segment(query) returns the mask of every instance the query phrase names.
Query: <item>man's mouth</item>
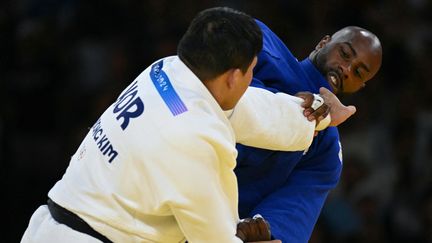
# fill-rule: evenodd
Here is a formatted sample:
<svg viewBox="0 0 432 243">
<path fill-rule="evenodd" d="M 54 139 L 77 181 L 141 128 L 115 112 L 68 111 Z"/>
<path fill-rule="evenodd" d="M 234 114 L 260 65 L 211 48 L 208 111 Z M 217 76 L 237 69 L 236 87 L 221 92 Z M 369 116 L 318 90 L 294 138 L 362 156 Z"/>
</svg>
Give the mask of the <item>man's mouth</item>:
<svg viewBox="0 0 432 243">
<path fill-rule="evenodd" d="M 327 77 L 327 79 L 334 90 L 334 93 L 338 93 L 341 89 L 341 80 L 336 72 L 330 71 L 332 72 L 328 72 Z"/>
</svg>

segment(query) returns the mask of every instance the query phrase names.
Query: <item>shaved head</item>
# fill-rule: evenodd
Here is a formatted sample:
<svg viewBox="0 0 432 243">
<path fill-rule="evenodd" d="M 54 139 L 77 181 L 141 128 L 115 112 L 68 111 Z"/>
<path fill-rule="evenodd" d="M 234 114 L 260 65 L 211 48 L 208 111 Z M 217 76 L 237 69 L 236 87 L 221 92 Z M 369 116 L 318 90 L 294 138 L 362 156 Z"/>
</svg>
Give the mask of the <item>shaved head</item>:
<svg viewBox="0 0 432 243">
<path fill-rule="evenodd" d="M 361 39 L 365 40 L 368 44 L 371 52 L 373 52 L 380 56 L 380 61 L 382 58 L 382 50 L 381 43 L 377 36 L 371 32 L 363 28 L 356 26 L 350 26 L 343 28 L 332 35 L 332 40 L 341 42 L 346 41 L 351 42 L 355 39 Z"/>
</svg>

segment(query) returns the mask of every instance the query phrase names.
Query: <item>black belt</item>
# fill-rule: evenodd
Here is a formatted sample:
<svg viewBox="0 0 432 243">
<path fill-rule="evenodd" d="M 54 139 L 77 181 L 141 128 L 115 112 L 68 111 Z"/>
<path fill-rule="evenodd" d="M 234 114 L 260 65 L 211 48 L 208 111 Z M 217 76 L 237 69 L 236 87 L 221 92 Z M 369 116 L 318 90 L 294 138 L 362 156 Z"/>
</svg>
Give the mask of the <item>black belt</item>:
<svg viewBox="0 0 432 243">
<path fill-rule="evenodd" d="M 54 219 L 59 223 L 64 224 L 77 231 L 84 233 L 100 240 L 105 243 L 113 243 L 103 235 L 93 229 L 93 228 L 77 215 L 69 211 L 56 203 L 50 199 L 48 199 L 47 203 L 49 211 Z"/>
</svg>

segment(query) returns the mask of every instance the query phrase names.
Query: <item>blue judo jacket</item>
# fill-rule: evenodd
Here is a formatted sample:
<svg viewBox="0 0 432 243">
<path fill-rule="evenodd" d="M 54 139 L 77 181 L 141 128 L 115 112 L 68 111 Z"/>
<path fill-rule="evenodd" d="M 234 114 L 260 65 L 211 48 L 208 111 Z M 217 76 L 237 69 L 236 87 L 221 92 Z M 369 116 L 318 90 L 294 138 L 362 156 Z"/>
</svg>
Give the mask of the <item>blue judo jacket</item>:
<svg viewBox="0 0 432 243">
<path fill-rule="evenodd" d="M 251 217 L 259 212 L 270 224 L 273 237 L 288 243 L 304 243 L 308 241 L 329 191 L 337 185 L 340 177 L 342 166 L 342 156 L 337 127 L 330 127 L 318 133 L 308 151 L 286 152 L 260 149 L 237 144 L 237 148 L 239 152 L 235 172 L 238 178 L 239 194 L 239 212 L 241 218 Z M 251 85 L 264 88 L 273 92 L 282 92 L 293 95 L 301 91 L 308 91 L 314 93 L 319 93 L 319 88 L 324 87 L 332 89 L 324 77 L 315 67 L 308 58 L 299 62 L 282 42 L 266 25 L 256 20 L 263 32 L 264 43 L 263 48 L 258 57 L 258 62 L 254 70 L 254 78 Z"/>
</svg>

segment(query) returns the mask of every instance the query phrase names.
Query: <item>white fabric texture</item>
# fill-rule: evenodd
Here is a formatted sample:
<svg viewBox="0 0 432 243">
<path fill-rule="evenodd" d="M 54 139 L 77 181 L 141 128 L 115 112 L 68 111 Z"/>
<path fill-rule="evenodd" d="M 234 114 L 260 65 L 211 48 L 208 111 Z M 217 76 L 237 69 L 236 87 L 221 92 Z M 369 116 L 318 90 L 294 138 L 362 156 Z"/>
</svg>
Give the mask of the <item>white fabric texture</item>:
<svg viewBox="0 0 432 243">
<path fill-rule="evenodd" d="M 63 224 L 59 223 L 52 218 L 47 206 L 46 205 L 42 205 L 34 212 L 27 229 L 21 240 L 21 243 L 51 242 L 74 243 L 80 242 L 81 243 L 100 243 L 99 240 L 88 235 L 74 230 Z"/>
<path fill-rule="evenodd" d="M 89 132 L 72 158 L 65 174 L 49 192 L 49 197 L 58 204 L 80 216 L 93 228 L 114 242 L 184 242 L 186 238 L 190 242 L 242 242 L 235 235 L 238 219 L 237 206 L 238 202 L 237 181 L 233 171 L 237 154 L 235 147 L 236 141 L 248 145 L 277 150 L 304 150 L 311 144 L 315 122 L 309 122 L 302 114 L 301 99 L 281 93 L 275 94 L 262 89 L 249 88 L 233 112 L 224 112 L 202 83 L 177 56 L 163 59 L 163 69 L 187 110 L 174 114 L 155 86 L 163 89 L 167 87 L 162 79 L 156 85 L 150 78 L 151 66 L 141 73 L 137 78 L 102 115 Z M 38 226 L 34 222 L 51 218 L 36 211 L 23 238 L 27 242 L 67 242 L 83 236 L 78 242 L 86 242 L 90 236 L 77 232 L 67 233 L 53 232 L 54 226 L 45 223 Z M 121 115 L 126 111 L 139 114 L 127 119 Z M 62 231 L 74 231 L 64 225 Z M 142 104 L 142 115 L 139 111 L 138 103 Z"/>
<path fill-rule="evenodd" d="M 264 148 L 273 150 L 290 151 L 301 151 L 307 149 L 312 142 L 315 128 L 315 121 L 308 121 L 303 114 L 304 109 L 300 106 L 304 99 L 282 93 L 275 93 L 259 88 L 249 87 L 244 96 L 242 97 L 230 116 L 230 120 L 236 135 L 237 142 L 249 146 Z"/>
<path fill-rule="evenodd" d="M 188 110 L 175 116 L 170 111 L 149 76 L 150 68 L 146 69 L 120 96 L 118 101 L 106 110 L 79 147 L 62 179 L 54 187 L 48 194 L 55 202 L 80 216 L 96 230 L 115 242 L 182 242 L 186 236 L 189 242 L 241 242 L 235 235 L 238 220 L 237 205 L 237 186 L 234 171 L 236 155 L 234 134 L 226 116 L 209 92 L 197 77 L 176 57 L 164 58 L 163 69 L 169 78 L 171 83 Z M 117 119 L 119 113 L 113 114 L 117 106 L 126 107 L 127 100 L 131 102 L 138 96 L 144 105 L 144 111 L 140 116 L 130 119 L 126 128 L 122 130 L 123 118 Z M 118 153 L 110 163 L 110 158 L 107 143 Z M 130 95 L 124 96 L 129 91 Z"/>
</svg>

